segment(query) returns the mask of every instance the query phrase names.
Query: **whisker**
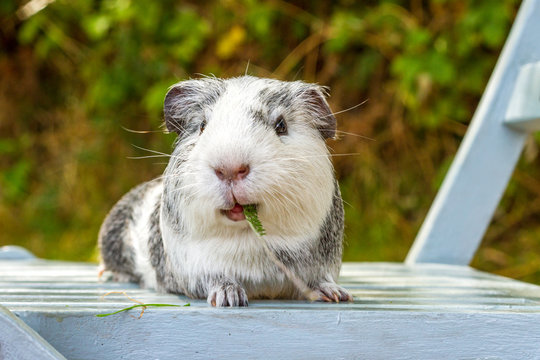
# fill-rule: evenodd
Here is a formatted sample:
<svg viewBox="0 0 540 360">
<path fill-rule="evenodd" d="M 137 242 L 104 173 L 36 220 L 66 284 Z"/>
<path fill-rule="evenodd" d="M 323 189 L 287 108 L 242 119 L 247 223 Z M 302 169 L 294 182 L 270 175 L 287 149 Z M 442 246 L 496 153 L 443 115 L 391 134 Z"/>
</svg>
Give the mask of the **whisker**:
<svg viewBox="0 0 540 360">
<path fill-rule="evenodd" d="M 327 117 L 333 115 L 335 115 L 334 116 L 345 112 L 350 111 L 363 105 L 367 102 L 368 102 L 369 99 L 366 99 L 360 103 L 351 107 L 340 111 L 334 112 L 328 115 L 325 116 Z"/>
<path fill-rule="evenodd" d="M 129 156 L 125 158 L 130 159 L 136 159 L 134 160 L 143 159 L 152 158 L 169 157 L 173 157 L 172 155 L 168 155 L 165 154 L 161 155 L 157 155 L 139 156 Z"/>
<path fill-rule="evenodd" d="M 333 157 L 350 156 L 358 156 L 363 154 L 361 153 L 342 153 L 338 154 L 330 154 L 329 156 Z"/>
<path fill-rule="evenodd" d="M 289 206 L 292 208 L 296 208 L 299 212 L 303 212 L 303 211 L 299 204 L 290 199 L 285 192 L 281 191 L 275 191 L 270 192 L 270 189 L 264 189 L 263 191 L 271 196 L 282 205 L 289 213 Z"/>
<path fill-rule="evenodd" d="M 354 206 L 350 203 L 346 201 L 343 199 L 342 198 L 343 203 L 348 206 L 354 209 L 355 209 L 355 206 Z"/>
<path fill-rule="evenodd" d="M 186 196 L 184 197 L 184 201 L 187 202 L 191 201 L 194 198 L 202 193 L 201 189 L 197 189 L 196 191 L 192 192 Z M 181 190 L 183 189 L 179 189 L 177 190 Z"/>
<path fill-rule="evenodd" d="M 181 175 L 185 173 L 170 173 L 166 175 L 164 174 L 162 174 L 162 175 L 158 177 L 162 179 L 168 178 L 181 176 Z"/>
<path fill-rule="evenodd" d="M 122 129 L 128 132 L 141 134 L 152 133 L 163 133 L 163 130 L 136 130 L 127 128 L 123 126 L 121 126 Z"/>
<path fill-rule="evenodd" d="M 300 157 L 298 157 L 280 158 L 280 160 L 284 160 L 288 161 L 292 160 L 299 161 L 306 161 L 311 158 L 322 158 L 330 156 L 330 157 L 349 156 L 355 156 L 362 155 L 362 153 L 338 153 L 336 154 L 330 154 L 312 155 L 308 155 Z"/>
<path fill-rule="evenodd" d="M 190 188 L 191 187 L 196 187 L 196 184 L 192 183 L 188 183 L 181 186 L 170 191 L 169 194 L 173 194 Z M 188 194 L 188 195 L 193 196 L 194 194 L 198 194 L 200 193 L 200 189 L 199 189 L 193 193 Z M 189 196 L 188 198 L 185 199 L 189 199 Z"/>
<path fill-rule="evenodd" d="M 134 147 L 141 150 L 146 151 L 153 153 L 167 156 L 171 157 L 175 157 L 175 156 L 158 151 L 145 148 L 138 146 L 134 144 L 130 144 Z"/>
<path fill-rule="evenodd" d="M 184 133 L 186 131 L 184 127 L 179 124 L 172 122 L 167 123 L 172 126 L 174 129 L 178 131 L 178 133 Z M 172 132 L 168 130 L 168 128 L 166 128 L 167 130 L 167 133 L 171 133 Z"/>
<path fill-rule="evenodd" d="M 164 175 L 166 174 L 164 174 L 159 177 L 160 179 L 175 178 L 186 176 L 197 175 L 197 173 L 195 172 L 191 172 L 183 171 L 185 172 L 181 172 Z M 192 181 L 191 183 L 193 183 Z"/>
<path fill-rule="evenodd" d="M 337 133 L 353 136 L 368 140 L 372 141 L 376 141 L 377 140 L 366 136 L 354 133 L 342 131 L 340 130 L 336 130 Z"/>
<path fill-rule="evenodd" d="M 280 160 L 289 161 L 287 160 L 303 161 L 307 163 L 309 163 L 308 159 L 306 158 L 308 157 L 290 157 L 288 158 L 280 158 Z"/>
<path fill-rule="evenodd" d="M 245 71 L 244 76 L 247 76 L 250 63 L 250 59 L 248 59 Z"/>
</svg>

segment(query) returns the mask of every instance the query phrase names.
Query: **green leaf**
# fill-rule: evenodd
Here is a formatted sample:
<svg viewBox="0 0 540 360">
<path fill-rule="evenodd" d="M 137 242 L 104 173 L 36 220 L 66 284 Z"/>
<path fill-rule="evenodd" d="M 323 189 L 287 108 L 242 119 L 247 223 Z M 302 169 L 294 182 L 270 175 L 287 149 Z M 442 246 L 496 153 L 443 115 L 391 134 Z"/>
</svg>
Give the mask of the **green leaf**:
<svg viewBox="0 0 540 360">
<path fill-rule="evenodd" d="M 346 12 L 338 12 L 332 15 L 330 37 L 325 45 L 325 49 L 329 52 L 341 52 L 346 50 L 352 42 L 356 39 L 362 38 L 364 27 L 364 21 L 360 16 Z"/>
<path fill-rule="evenodd" d="M 143 102 L 147 111 L 151 114 L 158 118 L 163 106 L 163 102 L 168 89 L 175 81 L 173 80 L 165 80 L 155 84 L 148 89 L 146 94 L 144 97 Z"/>
<path fill-rule="evenodd" d="M 7 154 L 16 153 L 16 152 L 19 148 L 19 146 L 17 146 L 17 140 L 13 139 L 0 139 L 0 154 Z"/>
<path fill-rule="evenodd" d="M 3 172 L 1 179 L 2 187 L 2 192 L 8 199 L 13 200 L 20 197 L 23 193 L 24 194 L 28 186 L 32 165 L 30 160 L 25 159 L 21 159 L 16 163 L 8 170 Z"/>
<path fill-rule="evenodd" d="M 426 29 L 422 28 L 418 28 L 408 32 L 405 41 L 406 47 L 406 51 L 413 52 L 420 51 L 426 48 L 430 44 L 432 37 L 431 33 Z"/>
<path fill-rule="evenodd" d="M 244 215 L 254 231 L 260 236 L 264 236 L 265 234 L 265 230 L 260 221 L 258 217 L 256 205 L 251 204 L 249 205 L 244 205 L 243 208 Z"/>
<path fill-rule="evenodd" d="M 275 16 L 276 15 L 273 9 L 269 6 L 261 3 L 251 8 L 246 17 L 248 28 L 252 31 L 254 36 L 261 39 L 268 38 L 273 30 L 272 24 L 273 24 Z"/>
<path fill-rule="evenodd" d="M 84 19 L 82 24 L 85 31 L 89 37 L 93 40 L 99 40 L 103 38 L 107 33 L 110 28 L 111 24 L 111 20 L 109 16 L 102 14 L 91 16 Z"/>
<path fill-rule="evenodd" d="M 42 28 L 45 18 L 38 13 L 34 16 L 22 24 L 21 28 L 18 33 L 18 40 L 23 44 L 29 44 L 37 38 L 39 33 Z"/>
</svg>

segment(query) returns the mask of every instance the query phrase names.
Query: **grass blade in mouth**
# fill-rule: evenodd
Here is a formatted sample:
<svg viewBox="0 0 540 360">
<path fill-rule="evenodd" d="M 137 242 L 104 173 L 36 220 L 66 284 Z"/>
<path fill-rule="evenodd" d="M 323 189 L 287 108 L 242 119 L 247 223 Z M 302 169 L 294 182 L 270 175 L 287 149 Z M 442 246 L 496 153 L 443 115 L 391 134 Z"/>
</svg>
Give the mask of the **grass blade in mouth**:
<svg viewBox="0 0 540 360">
<path fill-rule="evenodd" d="M 264 228 L 258 217 L 256 205 L 252 204 L 248 204 L 250 205 L 244 205 L 243 207 L 243 211 L 247 221 L 248 221 L 254 231 L 260 236 L 264 236 L 266 233 Z"/>
</svg>

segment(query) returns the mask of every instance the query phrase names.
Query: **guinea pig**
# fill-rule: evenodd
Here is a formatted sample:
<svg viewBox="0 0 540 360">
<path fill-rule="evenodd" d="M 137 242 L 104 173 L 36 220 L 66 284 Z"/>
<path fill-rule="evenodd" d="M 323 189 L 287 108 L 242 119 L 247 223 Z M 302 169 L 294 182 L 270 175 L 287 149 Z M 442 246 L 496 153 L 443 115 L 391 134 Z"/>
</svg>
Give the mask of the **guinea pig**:
<svg viewBox="0 0 540 360">
<path fill-rule="evenodd" d="M 203 299 L 213 306 L 248 306 L 248 299 L 305 299 L 306 295 L 272 258 L 277 259 L 322 301 L 352 301 L 351 295 L 336 283 L 341 265 L 344 219 L 343 203 L 325 140 L 335 136 L 336 120 L 326 101 L 325 88 L 300 81 L 288 82 L 245 76 L 231 79 L 205 78 L 182 81 L 170 87 L 164 101 L 164 119 L 167 130 L 179 134 L 163 176 L 132 189 L 110 211 L 100 229 L 99 240 L 103 269 L 110 271 L 116 281 L 130 281 L 139 283 L 141 287 Z M 262 239 L 251 229 L 243 211 L 244 205 L 255 205 L 266 234 Z"/>
</svg>

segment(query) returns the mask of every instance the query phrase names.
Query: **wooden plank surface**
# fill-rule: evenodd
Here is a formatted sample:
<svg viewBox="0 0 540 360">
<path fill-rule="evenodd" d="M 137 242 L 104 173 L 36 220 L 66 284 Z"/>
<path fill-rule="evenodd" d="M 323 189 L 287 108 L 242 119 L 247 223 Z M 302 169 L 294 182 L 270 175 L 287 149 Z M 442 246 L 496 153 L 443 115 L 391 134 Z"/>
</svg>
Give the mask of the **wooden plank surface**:
<svg viewBox="0 0 540 360">
<path fill-rule="evenodd" d="M 6 308 L 0 305 L 0 359 L 32 360 L 38 359 L 43 360 L 67 360 L 62 355 L 38 334 L 25 323 L 18 318 Z"/>
<path fill-rule="evenodd" d="M 38 260 L 23 261 L 0 261 L 0 303 L 14 313 L 69 359 L 159 359 L 176 358 L 181 355 L 187 358 L 277 358 L 460 359 L 540 359 L 540 287 L 491 275 L 460 266 L 425 264 L 413 266 L 389 263 L 345 263 L 340 282 L 349 289 L 355 298 L 354 303 L 338 304 L 310 303 L 303 301 L 250 301 L 250 307 L 241 309 L 213 309 L 204 301 L 139 289 L 134 284 L 104 283 L 97 281 L 96 265 Z M 189 302 L 191 306 L 171 308 L 148 308 L 140 320 L 136 310 L 104 318 L 93 316 L 133 305 L 131 301 L 119 294 L 102 297 L 107 291 L 126 291 L 133 298 L 146 303 L 166 303 L 182 305 Z"/>
<path fill-rule="evenodd" d="M 251 308 L 270 307 L 305 309 L 319 308 L 360 309 L 370 308 L 414 310 L 438 310 L 456 307 L 463 311 L 469 310 L 482 311 L 540 311 L 540 287 L 477 271 L 468 267 L 430 264 L 412 266 L 396 263 L 346 263 L 343 267 L 340 280 L 341 284 L 348 288 L 356 299 L 354 303 L 336 305 L 298 301 L 283 301 L 251 300 Z M 0 303 L 13 311 L 40 309 L 62 309 L 66 311 L 82 308 L 98 311 L 108 311 L 135 304 L 121 294 L 112 294 L 102 298 L 108 291 L 125 291 L 131 296 L 146 303 L 155 302 L 178 304 L 190 303 L 192 308 L 197 307 L 208 308 L 205 300 L 195 300 L 180 296 L 164 294 L 157 294 L 153 291 L 140 289 L 134 284 L 107 282 L 98 282 L 96 265 L 92 264 L 35 260 L 22 262 L 8 261 L 0 261 Z"/>
</svg>

